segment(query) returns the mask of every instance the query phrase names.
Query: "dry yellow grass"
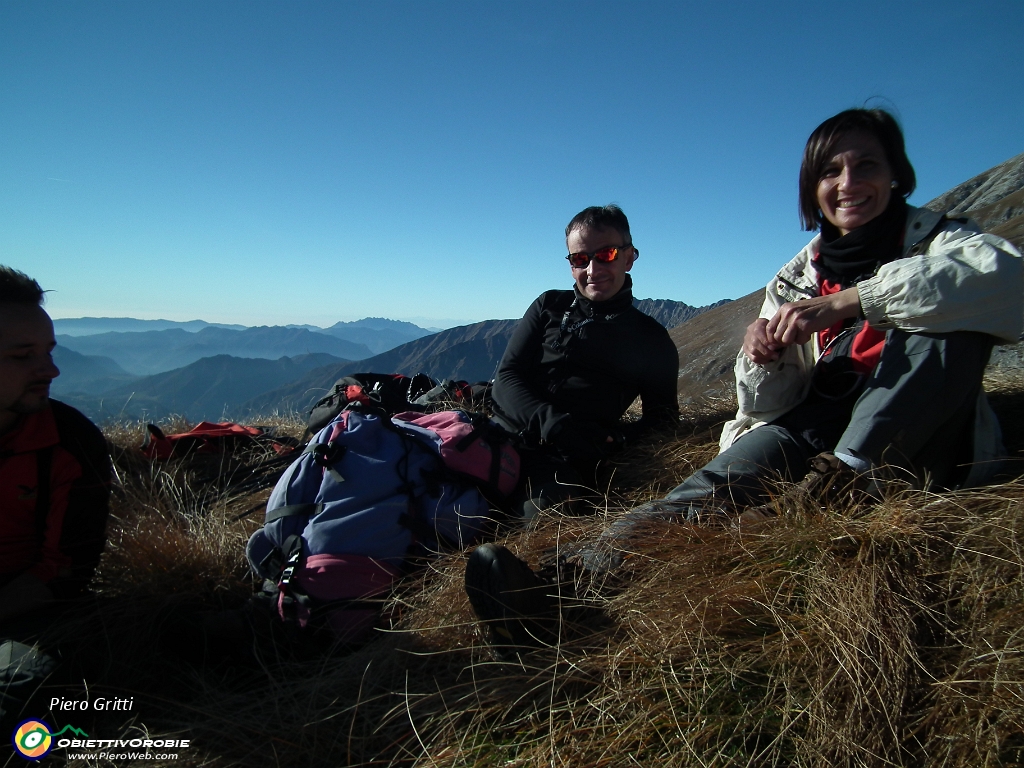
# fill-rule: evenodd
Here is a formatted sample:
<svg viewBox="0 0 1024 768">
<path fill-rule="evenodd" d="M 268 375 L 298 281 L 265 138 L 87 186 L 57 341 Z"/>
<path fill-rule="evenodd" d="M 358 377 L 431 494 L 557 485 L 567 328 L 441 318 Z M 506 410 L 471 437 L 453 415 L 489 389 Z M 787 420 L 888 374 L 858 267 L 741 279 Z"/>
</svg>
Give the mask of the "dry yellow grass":
<svg viewBox="0 0 1024 768">
<path fill-rule="evenodd" d="M 94 616 L 64 628 L 85 650 L 93 688 L 138 697 L 132 720 L 102 720 L 102 730 L 188 736 L 194 745 L 174 765 L 209 766 L 815 766 L 1005 766 L 1024 762 L 1024 481 L 954 494 L 903 493 L 854 519 L 836 514 L 796 517 L 750 533 L 664 523 L 633 542 L 621 576 L 576 611 L 559 644 L 510 663 L 495 660 L 472 616 L 462 585 L 464 552 L 445 556 L 395 592 L 387 610 L 391 627 L 357 651 L 282 659 L 264 648 L 258 664 L 213 661 L 179 645 L 180 627 L 206 609 L 240 605 L 252 589 L 241 548 L 259 520 L 232 518 L 266 498 L 267 489 L 236 495 L 229 484 L 196 483 L 193 464 L 154 468 L 125 451 L 117 460 L 125 491 L 115 504 L 115 527 L 96 582 L 101 596 Z M 605 510 L 590 518 L 543 517 L 533 528 L 508 535 L 507 544 L 535 565 L 540 554 L 594 534 L 625 507 L 660 494 L 716 452 L 717 426 L 728 414 L 709 408 L 671 438 L 650 442 L 617 467 Z M 995 387 L 1004 425 L 1019 417 L 1024 390 L 1010 379 Z M 126 449 L 142 435 L 126 431 L 114 440 Z"/>
</svg>

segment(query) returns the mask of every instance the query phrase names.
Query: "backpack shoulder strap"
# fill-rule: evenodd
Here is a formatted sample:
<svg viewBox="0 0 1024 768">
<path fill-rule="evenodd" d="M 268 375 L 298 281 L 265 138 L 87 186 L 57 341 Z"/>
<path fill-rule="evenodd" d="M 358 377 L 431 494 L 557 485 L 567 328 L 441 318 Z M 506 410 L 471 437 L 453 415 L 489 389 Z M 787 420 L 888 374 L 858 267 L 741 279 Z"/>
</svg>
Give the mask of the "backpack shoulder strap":
<svg viewBox="0 0 1024 768">
<path fill-rule="evenodd" d="M 276 509 L 267 511 L 264 524 L 268 524 L 276 520 L 292 516 L 303 516 L 312 517 L 321 512 L 325 506 L 321 503 L 308 503 L 283 506 Z"/>
</svg>

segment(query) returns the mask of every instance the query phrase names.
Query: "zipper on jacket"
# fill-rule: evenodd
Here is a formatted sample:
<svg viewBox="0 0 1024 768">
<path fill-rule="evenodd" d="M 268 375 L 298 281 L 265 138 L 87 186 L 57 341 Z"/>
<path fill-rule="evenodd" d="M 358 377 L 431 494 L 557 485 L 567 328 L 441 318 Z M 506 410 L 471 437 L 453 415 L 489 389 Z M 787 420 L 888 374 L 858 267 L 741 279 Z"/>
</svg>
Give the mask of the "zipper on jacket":
<svg viewBox="0 0 1024 768">
<path fill-rule="evenodd" d="M 794 291 L 813 299 L 819 295 L 814 290 L 801 288 L 783 277 L 780 274 L 775 277 L 778 281 L 784 284 Z"/>
</svg>

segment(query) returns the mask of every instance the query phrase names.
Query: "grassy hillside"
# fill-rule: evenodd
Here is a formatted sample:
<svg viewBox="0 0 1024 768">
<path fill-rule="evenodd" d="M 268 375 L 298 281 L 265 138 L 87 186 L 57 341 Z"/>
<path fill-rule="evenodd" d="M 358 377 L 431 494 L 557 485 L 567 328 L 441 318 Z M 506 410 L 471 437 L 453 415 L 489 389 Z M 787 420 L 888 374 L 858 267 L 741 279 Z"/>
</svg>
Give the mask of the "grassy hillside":
<svg viewBox="0 0 1024 768">
<path fill-rule="evenodd" d="M 1024 482 L 954 494 L 904 493 L 874 508 L 832 510 L 749 532 L 671 525 L 653 528 L 633 544 L 623 577 L 577 602 L 558 646 L 531 653 L 516 664 L 496 661 L 474 621 L 461 585 L 464 553 L 446 555 L 391 596 L 381 632 L 356 651 L 324 648 L 315 641 L 256 645 L 197 632 L 205 611 L 241 606 L 252 590 L 242 549 L 260 514 L 236 520 L 237 515 L 264 503 L 275 468 L 273 453 L 199 457 L 154 467 L 136 454 L 140 429 L 110 431 L 123 490 L 116 495 L 110 545 L 99 568 L 95 614 L 60 627 L 95 695 L 133 696 L 133 711 L 63 719 L 99 738 L 191 738 L 175 766 L 793 766 L 1004 766 L 1024 763 Z M 638 447 L 621 461 L 600 514 L 587 518 L 542 517 L 532 529 L 499 536 L 535 565 L 542 553 L 592 533 L 623 508 L 660 494 L 712 455 L 724 410 L 693 413 L 679 433 Z M 1024 381 L 995 371 L 988 382 L 1018 461 L 1024 452 Z"/>
</svg>

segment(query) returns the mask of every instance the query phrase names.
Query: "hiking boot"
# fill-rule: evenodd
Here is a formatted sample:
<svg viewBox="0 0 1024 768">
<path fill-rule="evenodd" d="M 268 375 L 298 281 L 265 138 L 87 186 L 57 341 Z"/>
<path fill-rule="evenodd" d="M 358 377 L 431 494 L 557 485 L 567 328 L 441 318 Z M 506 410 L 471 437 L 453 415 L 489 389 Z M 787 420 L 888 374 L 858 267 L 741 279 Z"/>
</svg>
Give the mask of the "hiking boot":
<svg viewBox="0 0 1024 768">
<path fill-rule="evenodd" d="M 746 509 L 736 520 L 736 525 L 740 527 L 762 524 L 770 521 L 781 515 L 792 515 L 801 510 L 817 512 L 826 507 L 840 505 L 847 507 L 875 499 L 871 492 L 873 484 L 869 475 L 855 471 L 831 453 L 823 452 L 809 460 L 809 470 L 802 480 L 768 503 Z"/>
<path fill-rule="evenodd" d="M 549 594 L 552 586 L 550 582 L 540 577 L 526 564 L 505 547 L 494 544 L 485 544 L 478 547 L 469 555 L 465 573 L 465 588 L 474 612 L 488 626 L 491 643 L 506 657 L 515 655 L 520 649 L 550 644 L 556 639 L 558 613 L 556 600 Z"/>
</svg>

